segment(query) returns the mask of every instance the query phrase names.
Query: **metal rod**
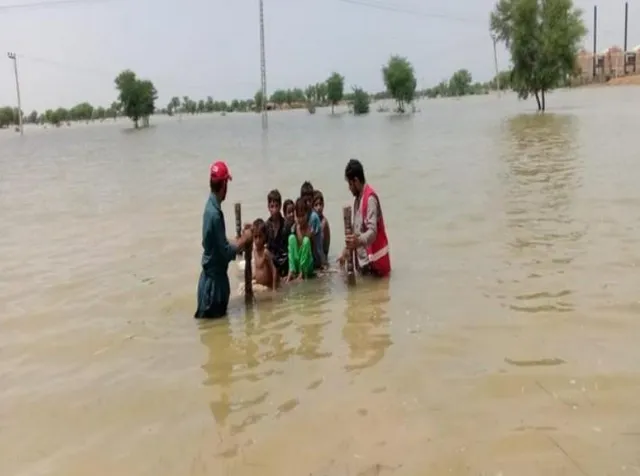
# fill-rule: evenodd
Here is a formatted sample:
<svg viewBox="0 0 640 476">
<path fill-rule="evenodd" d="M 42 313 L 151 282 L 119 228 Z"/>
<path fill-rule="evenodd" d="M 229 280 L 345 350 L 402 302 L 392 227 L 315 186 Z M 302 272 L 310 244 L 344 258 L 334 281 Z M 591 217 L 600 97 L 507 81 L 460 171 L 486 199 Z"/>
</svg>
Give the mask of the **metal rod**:
<svg viewBox="0 0 640 476">
<path fill-rule="evenodd" d="M 244 270 L 245 300 L 248 303 L 252 302 L 253 297 L 252 282 L 252 262 L 251 243 L 245 245 L 244 252 L 245 269 Z M 235 214 L 236 234 L 239 239 L 242 232 L 242 222 L 241 203 L 234 203 Z"/>
<path fill-rule="evenodd" d="M 352 206 L 344 206 L 343 209 L 343 218 L 345 234 L 345 237 L 353 233 L 352 214 Z M 354 285 L 355 283 L 354 260 L 354 256 L 353 252 L 349 252 L 346 261 L 347 281 L 349 285 Z"/>
</svg>

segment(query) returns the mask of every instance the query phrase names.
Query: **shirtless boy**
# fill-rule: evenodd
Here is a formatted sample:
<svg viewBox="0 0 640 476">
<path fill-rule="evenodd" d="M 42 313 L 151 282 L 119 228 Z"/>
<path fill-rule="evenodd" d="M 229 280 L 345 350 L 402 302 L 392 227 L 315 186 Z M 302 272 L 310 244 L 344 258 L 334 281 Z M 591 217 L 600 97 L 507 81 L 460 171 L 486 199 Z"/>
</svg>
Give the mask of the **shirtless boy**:
<svg viewBox="0 0 640 476">
<path fill-rule="evenodd" d="M 273 290 L 277 290 L 278 280 L 278 272 L 273 261 L 272 255 L 266 247 L 267 237 L 267 226 L 265 221 L 261 219 L 256 219 L 253 224 L 253 241 L 254 245 L 253 256 L 253 277 L 255 283 Z"/>
</svg>

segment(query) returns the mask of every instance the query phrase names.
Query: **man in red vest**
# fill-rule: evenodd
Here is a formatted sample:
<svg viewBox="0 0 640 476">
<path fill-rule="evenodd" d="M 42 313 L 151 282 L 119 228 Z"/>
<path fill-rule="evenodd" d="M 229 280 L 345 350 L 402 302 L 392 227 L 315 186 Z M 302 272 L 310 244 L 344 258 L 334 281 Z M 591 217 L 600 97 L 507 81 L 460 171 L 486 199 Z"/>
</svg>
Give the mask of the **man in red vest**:
<svg viewBox="0 0 640 476">
<path fill-rule="evenodd" d="M 350 159 L 345 169 L 345 178 L 351 192 L 355 197 L 353 209 L 353 234 L 346 236 L 345 241 L 346 247 L 338 261 L 342 267 L 350 252 L 355 251 L 356 258 L 355 263 L 356 268 L 361 274 L 383 277 L 389 276 L 391 269 L 388 240 L 379 198 L 371 186 L 366 183 L 363 166 L 357 159 Z"/>
</svg>

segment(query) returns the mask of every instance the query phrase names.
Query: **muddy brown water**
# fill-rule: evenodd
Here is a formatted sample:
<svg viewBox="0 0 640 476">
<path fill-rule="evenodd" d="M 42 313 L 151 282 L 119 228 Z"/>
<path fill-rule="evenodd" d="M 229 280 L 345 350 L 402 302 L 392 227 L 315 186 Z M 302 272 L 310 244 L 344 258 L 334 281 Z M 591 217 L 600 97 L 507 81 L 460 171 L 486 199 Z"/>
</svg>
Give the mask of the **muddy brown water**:
<svg viewBox="0 0 640 476">
<path fill-rule="evenodd" d="M 557 92 L 549 96 L 549 115 L 529 114 L 533 106 L 509 96 L 426 101 L 415 116 L 399 117 L 374 113 L 365 118 L 300 111 L 272 113 L 269 134 L 262 134 L 258 115 L 231 115 L 153 121 L 156 127 L 131 134 L 126 122 L 45 130 L 27 129 L 24 139 L 9 131 L 0 131 L 0 474 L 16 476 L 187 475 L 554 475 L 637 474 L 640 470 L 640 359 L 639 332 L 640 166 L 637 129 L 640 89 L 619 87 Z M 273 185 L 292 198 L 305 178 L 324 191 L 334 236 L 332 254 L 338 253 L 342 231 L 341 206 L 351 200 L 342 176 L 347 159 L 359 156 L 382 199 L 391 241 L 394 272 L 390 282 L 361 282 L 351 290 L 338 277 L 299 286 L 248 311 L 235 298 L 228 320 L 206 323 L 192 320 L 200 255 L 200 220 L 205 199 L 208 163 L 219 156 L 228 160 L 234 179 L 225 209 L 229 234 L 233 233 L 233 201 L 242 200 L 246 219 L 266 214 L 266 194 Z M 234 286 L 240 275 L 232 265 Z"/>
</svg>

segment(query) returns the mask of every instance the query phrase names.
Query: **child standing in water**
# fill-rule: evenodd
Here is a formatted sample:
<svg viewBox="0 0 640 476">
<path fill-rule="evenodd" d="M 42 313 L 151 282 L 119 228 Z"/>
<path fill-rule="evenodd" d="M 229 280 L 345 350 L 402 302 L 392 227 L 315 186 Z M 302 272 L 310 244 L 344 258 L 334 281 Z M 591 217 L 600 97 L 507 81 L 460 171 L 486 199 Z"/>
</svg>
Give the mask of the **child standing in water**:
<svg viewBox="0 0 640 476">
<path fill-rule="evenodd" d="M 253 277 L 256 284 L 260 285 L 273 290 L 277 290 L 278 278 L 278 272 L 274 264 L 271 253 L 266 249 L 267 235 L 267 227 L 265 221 L 261 219 L 256 219 L 253 224 L 253 240 L 254 246 L 252 263 L 253 265 Z"/>
<path fill-rule="evenodd" d="M 274 264 L 278 271 L 279 276 L 283 278 L 288 275 L 288 259 L 287 255 L 288 245 L 288 237 L 291 232 L 290 227 L 287 227 L 285 219 L 281 213 L 282 205 L 282 198 L 279 191 L 276 189 L 269 192 L 267 199 L 269 212 L 270 216 L 267 221 L 267 250 L 271 253 Z"/>
<path fill-rule="evenodd" d="M 324 198 L 322 192 L 319 190 L 314 190 L 314 199 L 313 206 L 321 221 L 321 225 L 323 240 L 323 247 L 325 263 L 328 259 L 328 257 L 330 246 L 330 240 L 331 238 L 329 222 L 324 214 Z"/>
<path fill-rule="evenodd" d="M 290 199 L 286 199 L 283 205 L 283 210 L 285 222 L 285 226 L 286 226 L 288 230 L 288 234 L 292 233 L 295 222 L 295 203 Z"/>
<path fill-rule="evenodd" d="M 323 256 L 323 239 L 321 222 L 320 218 L 313 207 L 314 197 L 314 189 L 311 183 L 307 181 L 302 184 L 300 192 L 300 197 L 306 205 L 310 213 L 308 220 L 308 223 L 311 230 L 310 238 L 312 247 L 312 252 L 314 260 L 314 269 L 322 269 L 326 264 L 326 260 Z"/>
<path fill-rule="evenodd" d="M 296 220 L 295 233 L 289 235 L 288 247 L 289 273 L 287 280 L 290 281 L 296 278 L 300 280 L 312 277 L 314 272 L 314 264 L 311 239 L 312 231 L 309 225 L 309 210 L 307 204 L 303 198 L 299 198 L 296 202 L 295 207 L 295 222 Z"/>
</svg>

